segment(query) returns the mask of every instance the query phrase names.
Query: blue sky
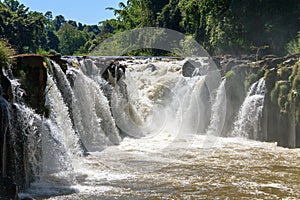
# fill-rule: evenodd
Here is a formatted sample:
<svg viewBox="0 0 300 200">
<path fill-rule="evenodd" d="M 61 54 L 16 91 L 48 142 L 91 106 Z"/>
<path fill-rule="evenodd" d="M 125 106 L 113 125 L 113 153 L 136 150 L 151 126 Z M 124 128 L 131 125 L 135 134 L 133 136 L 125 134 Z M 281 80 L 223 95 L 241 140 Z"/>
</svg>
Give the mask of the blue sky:
<svg viewBox="0 0 300 200">
<path fill-rule="evenodd" d="M 118 3 L 122 1 L 122 2 L 126 2 L 126 0 L 86 0 L 82 1 L 66 0 L 19 0 L 19 2 L 30 8 L 31 11 L 38 11 L 44 13 L 47 11 L 52 11 L 53 17 L 62 14 L 66 20 L 74 20 L 81 23 L 86 24 L 98 24 L 98 22 L 108 19 L 114 18 L 113 12 L 109 10 L 105 10 L 106 7 L 111 7 L 118 8 Z"/>
</svg>

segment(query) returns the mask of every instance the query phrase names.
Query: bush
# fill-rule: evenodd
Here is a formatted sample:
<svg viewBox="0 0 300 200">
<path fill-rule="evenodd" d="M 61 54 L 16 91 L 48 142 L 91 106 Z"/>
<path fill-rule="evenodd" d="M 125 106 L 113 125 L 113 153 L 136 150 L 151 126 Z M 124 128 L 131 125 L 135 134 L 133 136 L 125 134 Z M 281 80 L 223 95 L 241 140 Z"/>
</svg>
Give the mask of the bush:
<svg viewBox="0 0 300 200">
<path fill-rule="evenodd" d="M 232 78 L 236 76 L 236 73 L 232 70 L 228 71 L 225 75 L 226 80 L 227 79 Z"/>
<path fill-rule="evenodd" d="M 251 73 L 247 78 L 245 81 L 244 86 L 245 84 L 245 90 L 248 91 L 249 87 L 258 80 L 259 74 Z"/>
<path fill-rule="evenodd" d="M 288 53 L 292 54 L 296 53 L 300 53 L 300 32 L 298 32 L 298 37 L 295 39 L 294 39 L 288 43 L 286 48 Z"/>
<path fill-rule="evenodd" d="M 6 40 L 0 39 L 0 63 L 1 67 L 6 65 L 10 63 L 12 62 L 10 61 L 12 61 L 10 57 L 15 54 L 15 51 Z"/>
</svg>

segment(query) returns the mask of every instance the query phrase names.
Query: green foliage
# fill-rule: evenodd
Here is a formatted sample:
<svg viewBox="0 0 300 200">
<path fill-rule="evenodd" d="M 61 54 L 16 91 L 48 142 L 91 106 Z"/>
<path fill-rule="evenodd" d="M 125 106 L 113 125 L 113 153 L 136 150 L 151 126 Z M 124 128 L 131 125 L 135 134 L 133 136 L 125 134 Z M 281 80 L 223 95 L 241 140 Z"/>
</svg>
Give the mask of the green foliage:
<svg viewBox="0 0 300 200">
<path fill-rule="evenodd" d="M 156 26 L 173 29 L 191 35 L 207 50 L 212 53 L 217 54 L 231 53 L 235 54 L 248 53 L 254 53 L 250 47 L 256 47 L 255 52 L 257 56 L 264 55 L 268 53 L 281 54 L 286 54 L 285 46 L 299 30 L 298 22 L 298 18 L 300 14 L 300 2 L 293 0 L 281 1 L 267 0 L 254 2 L 246 0 L 185 0 L 167 0 L 156 2 L 153 0 L 129 0 L 126 4 L 120 2 L 119 9 L 109 8 L 113 11 L 117 18 L 118 25 L 116 26 L 117 30 L 126 30 L 148 26 Z"/>
<path fill-rule="evenodd" d="M 35 52 L 37 48 L 41 45 L 44 34 L 44 26 L 45 20 L 44 16 L 40 13 L 34 12 L 29 12 L 27 8 L 22 4 L 18 3 L 18 1 L 14 0 L 7 0 L 0 4 L 0 37 L 6 38 L 11 45 L 20 53 Z"/>
<path fill-rule="evenodd" d="M 275 104 L 277 104 L 278 95 L 279 95 L 278 91 L 278 87 L 279 87 L 277 83 L 276 83 L 274 88 L 272 90 L 270 95 L 271 99 L 271 101 Z"/>
<path fill-rule="evenodd" d="M 293 66 L 293 70 L 292 74 L 289 79 L 292 84 L 292 87 L 289 94 L 289 102 L 294 102 L 295 106 L 296 114 L 296 118 L 298 122 L 300 118 L 300 62 L 298 62 Z"/>
<path fill-rule="evenodd" d="M 178 5 L 180 1 L 181 0 L 170 0 L 168 4 L 167 4 L 163 7 L 161 12 L 157 17 L 157 25 L 160 27 L 167 28 L 178 31 L 182 31 L 182 27 L 180 25 L 182 18 L 181 12 L 179 7 Z"/>
<path fill-rule="evenodd" d="M 61 53 L 65 55 L 73 55 L 76 51 L 80 49 L 80 47 L 84 45 L 87 42 L 88 36 L 86 33 L 78 30 L 76 28 L 69 24 L 63 24 L 57 33 L 58 37 L 60 41 L 59 48 Z"/>
<path fill-rule="evenodd" d="M 293 0 L 280 1 L 276 0 L 267 0 L 254 2 L 247 0 L 163 0 L 159 1 L 153 0 L 131 0 L 119 3 L 119 8 L 106 8 L 114 12 L 116 19 L 105 20 L 97 25 L 84 25 L 75 21 L 65 19 L 63 15 L 53 16 L 50 10 L 44 14 L 31 11 L 16 0 L 2 0 L 0 4 L 0 38 L 6 38 L 11 45 L 20 53 L 33 53 L 52 50 L 65 54 L 72 54 L 76 53 L 85 54 L 90 52 L 102 42 L 113 34 L 136 28 L 155 26 L 176 30 L 192 37 L 208 51 L 213 54 L 230 54 L 255 53 L 257 57 L 271 53 L 275 54 L 300 53 L 300 35 L 299 30 L 300 2 Z M 160 34 L 151 37 L 146 43 L 160 41 Z M 148 51 L 156 54 L 161 52 L 156 50 Z M 143 39 L 143 35 L 137 37 Z"/>
<path fill-rule="evenodd" d="M 290 75 L 291 77 L 292 72 L 292 68 L 287 66 L 281 65 L 277 66 L 279 67 L 278 71 L 278 75 L 279 75 L 281 80 L 289 80 Z"/>
<path fill-rule="evenodd" d="M 246 79 L 244 85 L 245 83 L 245 91 L 248 91 L 249 87 L 258 80 L 259 74 L 257 73 L 251 73 Z"/>
<path fill-rule="evenodd" d="M 286 48 L 288 53 L 292 54 L 296 53 L 300 53 L 300 32 L 298 32 L 298 35 L 296 39 L 293 39 L 288 43 Z"/>
<path fill-rule="evenodd" d="M 300 92 L 299 94 L 300 88 L 300 62 L 297 62 L 296 64 L 290 67 L 285 66 L 281 66 L 279 70 L 279 77 L 278 77 L 280 80 L 276 82 L 275 87 L 272 89 L 271 94 L 271 101 L 275 104 L 276 104 L 280 107 L 280 111 L 286 113 L 286 112 L 291 113 L 295 113 L 296 115 L 296 119 L 298 122 L 300 115 Z"/>
<path fill-rule="evenodd" d="M 233 70 L 228 71 L 225 75 L 225 78 L 228 79 L 232 78 L 237 75 L 236 74 Z"/>
<path fill-rule="evenodd" d="M 279 90 L 278 103 L 279 107 L 280 105 L 281 111 L 286 112 L 288 110 L 288 106 L 289 104 L 288 99 L 287 99 L 290 88 L 290 86 L 288 83 L 284 84 L 283 84 L 279 86 Z"/>
<path fill-rule="evenodd" d="M 41 48 L 38 48 L 36 52 L 36 54 L 41 55 L 48 55 L 48 52 L 45 50 Z"/>
<path fill-rule="evenodd" d="M 84 44 L 89 40 L 93 40 L 101 32 L 100 29 L 97 25 L 83 25 L 72 20 L 66 20 L 61 14 L 53 18 L 52 12 L 48 11 L 44 14 L 30 10 L 16 0 L 5 0 L 0 3 L 0 38 L 6 38 L 8 41 L 18 53 L 35 53 L 43 55 L 50 51 L 58 52 L 62 49 L 61 53 L 72 54 L 80 49 L 84 49 Z M 67 30 L 66 25 L 73 27 L 72 30 Z M 67 36 L 69 32 L 74 34 L 74 36 Z M 70 45 L 66 44 L 70 41 Z M 70 47 L 70 51 L 66 49 Z"/>
<path fill-rule="evenodd" d="M 281 110 L 281 112 L 287 112 L 289 104 L 288 99 L 288 95 L 291 88 L 290 83 L 287 81 L 277 81 L 275 85 L 275 86 L 271 92 L 271 101 L 279 106 Z"/>
<path fill-rule="evenodd" d="M 7 41 L 2 39 L 1 41 L 0 39 L 0 67 L 3 68 L 1 67 L 5 66 L 12 61 L 9 57 L 15 54 L 15 52 Z"/>
</svg>

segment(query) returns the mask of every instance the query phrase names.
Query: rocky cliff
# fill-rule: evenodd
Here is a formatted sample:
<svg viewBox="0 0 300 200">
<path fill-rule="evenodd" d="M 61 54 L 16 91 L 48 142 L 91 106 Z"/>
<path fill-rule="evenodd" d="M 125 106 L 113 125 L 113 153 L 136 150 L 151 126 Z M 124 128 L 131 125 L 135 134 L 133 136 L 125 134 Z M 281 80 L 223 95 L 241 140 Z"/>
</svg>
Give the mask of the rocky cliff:
<svg viewBox="0 0 300 200">
<path fill-rule="evenodd" d="M 265 80 L 265 93 L 263 109 L 262 124 L 262 131 L 259 138 L 263 141 L 272 142 L 276 142 L 280 146 L 291 148 L 300 147 L 300 124 L 299 120 L 300 100 L 300 55 L 290 55 L 283 57 L 267 56 L 259 60 L 255 60 L 253 56 L 243 57 L 234 57 L 226 56 L 218 58 L 221 61 L 219 67 L 225 75 L 226 81 L 226 85 L 227 109 L 225 126 L 223 131 L 225 136 L 232 128 L 234 118 L 237 114 L 237 111 L 241 104 L 250 85 L 263 76 Z"/>
</svg>

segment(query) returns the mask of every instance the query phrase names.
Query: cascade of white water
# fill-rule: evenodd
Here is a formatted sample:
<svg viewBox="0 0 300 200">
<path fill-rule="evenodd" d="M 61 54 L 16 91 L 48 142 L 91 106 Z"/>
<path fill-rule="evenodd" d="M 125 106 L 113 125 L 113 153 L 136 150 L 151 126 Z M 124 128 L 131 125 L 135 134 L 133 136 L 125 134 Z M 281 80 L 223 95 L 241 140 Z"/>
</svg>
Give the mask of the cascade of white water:
<svg viewBox="0 0 300 200">
<path fill-rule="evenodd" d="M 64 144 L 67 150 L 70 154 L 81 155 L 82 151 L 80 147 L 79 137 L 75 134 L 69 114 L 68 109 L 58 88 L 51 75 L 48 75 L 47 80 L 47 89 L 46 100 L 47 100 L 51 110 L 51 115 L 50 116 L 52 123 L 54 123 L 60 131 L 62 135 L 63 144 Z"/>
<path fill-rule="evenodd" d="M 40 152 L 41 148 L 41 134 L 39 131 L 39 125 L 41 124 L 41 120 L 40 116 L 36 114 L 33 110 L 22 104 L 15 103 L 13 106 L 14 118 L 12 121 L 12 132 L 15 133 L 14 138 L 15 142 L 21 141 L 25 142 L 25 146 L 22 147 L 23 151 L 21 155 L 27 156 L 28 161 L 23 158 L 18 158 L 24 161 L 22 162 L 27 162 L 31 165 L 26 167 L 27 172 L 25 172 L 26 176 L 32 175 L 37 176 L 40 174 L 41 168 L 40 164 L 41 156 Z"/>
<path fill-rule="evenodd" d="M 180 84 L 174 88 L 175 94 L 178 99 L 180 104 L 177 112 L 176 119 L 177 123 L 181 125 L 179 130 L 181 132 L 194 133 L 200 133 L 205 134 L 202 132 L 205 128 L 204 119 L 207 117 L 204 112 L 206 106 L 210 106 L 208 104 L 209 102 L 202 98 L 200 95 L 205 88 L 205 84 L 206 76 L 197 76 L 189 78 L 184 77 L 182 80 L 185 84 L 184 85 Z M 174 104 L 172 109 L 176 108 Z M 177 130 L 180 127 L 176 127 Z"/>
<path fill-rule="evenodd" d="M 182 77 L 181 72 L 182 61 L 170 62 L 159 62 L 157 61 L 150 65 L 146 63 L 136 63 L 132 64 L 128 63 L 128 67 L 125 80 L 129 96 L 127 101 L 117 92 L 113 99 L 113 111 L 116 117 L 116 122 L 121 129 L 129 135 L 134 137 L 149 136 L 154 136 L 163 132 L 169 132 L 176 135 L 179 134 L 198 133 L 204 126 L 202 119 L 205 115 L 202 109 L 209 103 L 200 97 L 201 91 L 205 89 L 205 76 L 186 77 Z"/>
<path fill-rule="evenodd" d="M 265 82 L 263 78 L 260 79 L 260 80 L 251 85 L 248 92 L 246 97 L 240 109 L 238 114 L 237 119 L 234 124 L 234 129 L 232 134 L 235 136 L 240 136 L 249 138 L 254 139 L 260 139 L 261 124 L 260 123 L 262 115 L 263 104 L 264 100 L 264 96 Z"/>
<path fill-rule="evenodd" d="M 74 92 L 73 94 L 72 88 L 65 74 L 61 68 L 58 64 L 52 61 L 51 63 L 52 65 L 52 75 L 54 78 L 58 88 L 66 105 L 68 108 L 71 119 L 72 117 L 72 105 L 75 97 L 74 96 Z"/>
<path fill-rule="evenodd" d="M 76 126 L 82 127 L 77 129 L 82 130 L 80 131 L 81 139 L 88 151 L 98 151 L 102 150 L 106 147 L 115 144 L 119 144 L 121 140 L 119 136 L 119 132 L 116 126 L 110 110 L 109 103 L 97 81 L 98 76 L 93 77 L 94 79 L 88 77 L 87 75 L 83 74 L 81 70 L 71 69 L 68 73 L 74 74 L 75 78 L 73 85 L 74 99 L 72 107 L 74 119 Z"/>
<path fill-rule="evenodd" d="M 209 125 L 207 133 L 210 135 L 213 135 L 220 136 L 222 132 L 223 127 L 225 122 L 226 106 L 226 92 L 225 87 L 226 79 L 224 79 L 219 86 L 216 93 L 217 93 L 212 105 L 212 112 L 210 120 L 210 125 Z"/>
</svg>

